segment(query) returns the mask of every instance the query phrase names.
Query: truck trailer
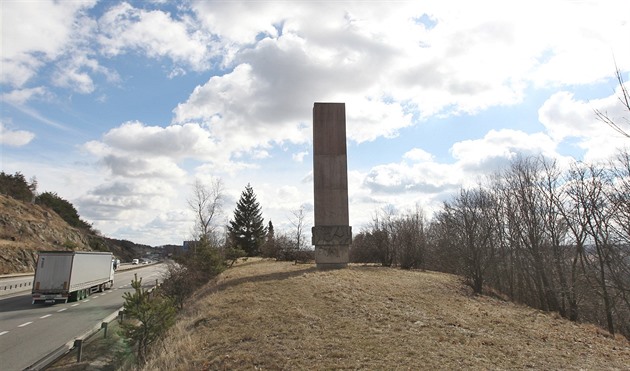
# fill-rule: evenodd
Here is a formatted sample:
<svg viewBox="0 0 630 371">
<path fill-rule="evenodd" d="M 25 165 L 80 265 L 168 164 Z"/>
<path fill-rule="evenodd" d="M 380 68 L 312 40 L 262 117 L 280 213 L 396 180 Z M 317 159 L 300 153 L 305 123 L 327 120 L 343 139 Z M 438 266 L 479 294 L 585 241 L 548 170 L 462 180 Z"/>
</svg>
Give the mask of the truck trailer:
<svg viewBox="0 0 630 371">
<path fill-rule="evenodd" d="M 81 300 L 93 293 L 112 288 L 114 283 L 114 258 L 111 252 L 56 251 L 55 251 L 41 251 L 38 255 L 33 284 L 32 295 L 33 303 L 56 303 Z"/>
</svg>

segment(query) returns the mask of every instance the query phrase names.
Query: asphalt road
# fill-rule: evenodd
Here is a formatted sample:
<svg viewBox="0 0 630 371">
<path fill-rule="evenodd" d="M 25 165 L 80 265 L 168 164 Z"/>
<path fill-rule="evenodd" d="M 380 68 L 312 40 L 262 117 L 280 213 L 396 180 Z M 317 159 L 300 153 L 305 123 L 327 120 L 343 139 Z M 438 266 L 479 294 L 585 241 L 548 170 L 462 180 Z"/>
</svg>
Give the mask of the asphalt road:
<svg viewBox="0 0 630 371">
<path fill-rule="evenodd" d="M 131 291 L 131 282 L 136 272 L 143 281 L 143 287 L 149 287 L 155 285 L 156 278 L 161 281 L 162 274 L 166 269 L 166 264 L 156 264 L 129 270 L 115 272 L 115 287 L 102 293 L 96 293 L 84 300 L 72 303 L 51 305 L 31 304 L 32 300 L 30 290 L 22 293 L 0 298 L 0 369 L 7 371 L 23 370 L 53 351 L 86 332 L 102 321 L 106 317 L 119 309 L 123 304 L 122 296 L 124 292 Z"/>
</svg>

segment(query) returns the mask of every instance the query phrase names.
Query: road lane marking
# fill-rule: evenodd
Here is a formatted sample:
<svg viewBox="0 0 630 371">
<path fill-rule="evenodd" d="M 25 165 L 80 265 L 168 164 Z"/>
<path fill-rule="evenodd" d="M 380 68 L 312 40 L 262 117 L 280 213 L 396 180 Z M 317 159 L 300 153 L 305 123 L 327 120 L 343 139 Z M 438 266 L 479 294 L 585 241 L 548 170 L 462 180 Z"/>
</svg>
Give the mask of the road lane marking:
<svg viewBox="0 0 630 371">
<path fill-rule="evenodd" d="M 67 308 L 63 308 L 57 311 L 58 312 L 62 312 L 66 310 L 67 310 Z"/>
<path fill-rule="evenodd" d="M 39 317 L 40 319 L 44 319 L 48 317 L 52 316 L 52 314 L 49 314 Z"/>
<path fill-rule="evenodd" d="M 83 300 L 83 302 L 89 302 L 90 300 L 91 299 L 87 299 Z"/>
<path fill-rule="evenodd" d="M 27 326 L 33 323 L 32 321 L 28 322 L 27 322 L 17 326 L 21 328 L 22 327 L 23 327 Z"/>
<path fill-rule="evenodd" d="M 8 331 L 2 331 L 1 333 L 0 331 L 0 336 L 4 335 L 10 332 Z"/>
<path fill-rule="evenodd" d="M 80 305 L 80 303 L 74 303 L 76 304 L 72 304 L 71 307 L 74 307 Z"/>
</svg>

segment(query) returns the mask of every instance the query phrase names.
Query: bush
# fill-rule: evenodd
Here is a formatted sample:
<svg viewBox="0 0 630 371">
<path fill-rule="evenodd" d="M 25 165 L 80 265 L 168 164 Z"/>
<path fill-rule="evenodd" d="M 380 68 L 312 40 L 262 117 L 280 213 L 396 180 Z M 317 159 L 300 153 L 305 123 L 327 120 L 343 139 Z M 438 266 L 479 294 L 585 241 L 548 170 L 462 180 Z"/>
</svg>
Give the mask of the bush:
<svg viewBox="0 0 630 371">
<path fill-rule="evenodd" d="M 163 294 L 171 299 L 176 307 L 183 310 L 185 300 L 192 295 L 198 286 L 199 279 L 192 274 L 186 267 L 178 264 L 170 264 L 162 285 L 162 290 Z"/>
<path fill-rule="evenodd" d="M 136 274 L 131 284 L 135 291 L 124 293 L 123 298 L 125 299 L 124 308 L 125 314 L 129 318 L 121 324 L 123 334 L 136 349 L 137 359 L 140 364 L 144 364 L 150 345 L 164 334 L 175 322 L 175 317 L 176 311 L 172 301 L 168 297 L 162 296 L 157 287 L 151 293 L 142 288 L 142 279 L 138 279 Z"/>
<path fill-rule="evenodd" d="M 243 251 L 237 250 L 230 252 L 231 256 L 224 251 L 223 253 L 206 239 L 200 241 L 196 241 L 190 245 L 189 250 L 174 257 L 176 262 L 169 267 L 162 286 L 164 291 L 164 294 L 170 298 L 179 309 L 183 308 L 186 299 L 192 295 L 194 291 L 206 283 L 211 279 L 223 271 L 226 267 L 225 254 L 236 260 Z"/>
<path fill-rule="evenodd" d="M 224 249 L 224 257 L 227 265 L 230 267 L 240 258 L 246 256 L 246 252 L 240 248 L 228 247 Z"/>
</svg>

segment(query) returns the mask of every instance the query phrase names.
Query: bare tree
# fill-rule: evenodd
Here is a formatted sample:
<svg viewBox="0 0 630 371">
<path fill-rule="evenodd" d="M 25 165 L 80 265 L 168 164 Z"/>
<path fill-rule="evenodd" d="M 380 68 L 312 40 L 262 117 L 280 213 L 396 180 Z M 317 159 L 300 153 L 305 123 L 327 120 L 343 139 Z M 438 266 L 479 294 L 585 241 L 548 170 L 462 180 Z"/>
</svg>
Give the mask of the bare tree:
<svg viewBox="0 0 630 371">
<path fill-rule="evenodd" d="M 622 120 L 626 122 L 623 124 L 618 123 L 615 119 L 610 117 L 607 112 L 603 112 L 596 108 L 594 111 L 597 118 L 599 120 L 606 124 L 625 137 L 630 138 L 630 117 L 623 117 Z M 624 86 L 624 81 L 619 69 L 616 65 L 616 78 L 619 84 L 621 91 L 620 95 L 618 98 L 624 110 L 630 113 L 630 95 L 625 85 Z M 625 129 L 621 126 L 628 126 L 628 129 Z"/>
<path fill-rule="evenodd" d="M 223 200 L 223 183 L 220 178 L 216 178 L 208 186 L 204 184 L 198 179 L 194 181 L 192 197 L 187 200 L 190 208 L 195 214 L 195 233 L 197 238 L 202 239 L 206 239 L 214 243 L 217 243 L 216 227 L 215 223 L 222 212 Z"/>
<path fill-rule="evenodd" d="M 512 217 L 512 228 L 514 235 L 518 240 L 518 244 L 524 248 L 526 261 L 521 262 L 530 265 L 522 267 L 531 275 L 531 279 L 536 289 L 541 308 L 550 311 L 555 311 L 559 309 L 555 286 L 551 276 L 550 255 L 547 248 L 547 238 L 545 226 L 544 204 L 545 200 L 539 191 L 539 185 L 541 168 L 538 161 L 533 158 L 519 158 L 513 162 L 509 171 L 505 174 L 509 192 L 513 202 Z"/>
<path fill-rule="evenodd" d="M 541 212 L 543 217 L 546 239 L 551 259 L 551 268 L 552 279 L 559 284 L 559 312 L 563 317 L 577 320 L 578 310 L 574 279 L 576 279 L 575 270 L 571 276 L 567 274 L 571 271 L 567 263 L 571 258 L 571 252 L 573 252 L 573 261 L 575 262 L 580 250 L 574 250 L 566 243 L 570 241 L 570 230 L 564 209 L 567 205 L 564 199 L 565 195 L 560 185 L 563 180 L 560 170 L 554 161 L 548 160 L 541 156 L 537 159 L 541 168 L 539 180 L 537 184 L 540 194 L 544 197 L 541 206 Z"/>
<path fill-rule="evenodd" d="M 288 219 L 293 227 L 293 237 L 295 244 L 295 250 L 302 250 L 305 246 L 305 238 L 304 234 L 305 222 L 306 215 L 304 206 L 301 204 L 300 208 L 291 212 L 293 217 Z"/>
<path fill-rule="evenodd" d="M 621 318 L 616 322 L 626 336 L 630 335 L 630 153 L 625 150 L 618 154 L 616 158 L 611 161 L 610 170 L 611 181 L 608 189 L 608 197 L 612 210 L 612 228 L 616 242 L 612 251 L 609 267 L 610 280 L 617 297 L 621 299 L 620 307 L 616 311 L 617 316 Z M 621 308 L 622 304 L 626 307 Z"/>
<path fill-rule="evenodd" d="M 542 169 L 542 180 L 539 185 L 540 191 L 544 198 L 545 225 L 553 257 L 554 274 L 560 285 L 560 306 L 559 310 L 561 315 L 573 321 L 578 321 L 578 287 L 580 279 L 580 267 L 583 267 L 584 247 L 587 234 L 580 221 L 580 216 L 584 214 L 579 203 L 574 202 L 569 191 L 573 183 L 570 178 L 563 177 L 555 162 L 548 162 L 541 158 Z"/>
<path fill-rule="evenodd" d="M 427 247 L 426 224 L 424 213 L 420 207 L 417 205 L 415 211 L 409 211 L 391 221 L 392 239 L 392 244 L 397 246 L 395 259 L 397 264 L 404 269 L 419 268 L 424 262 Z"/>
<path fill-rule="evenodd" d="M 584 261 L 589 267 L 585 272 L 588 276 L 590 272 L 597 283 L 598 293 L 603 300 L 607 329 L 613 335 L 615 331 L 613 316 L 614 306 L 614 300 L 609 288 L 609 266 L 611 259 L 611 253 L 613 246 L 611 224 L 612 212 L 606 196 L 606 185 L 604 169 L 591 165 L 575 164 L 570 171 L 572 177 L 575 181 L 571 190 L 571 196 L 579 205 L 583 213 L 578 221 L 586 232 L 588 249 L 585 253 L 587 257 Z"/>
<path fill-rule="evenodd" d="M 460 267 L 469 284 L 476 294 L 481 294 L 486 277 L 486 272 L 494 263 L 496 244 L 495 238 L 496 234 L 495 220 L 492 216 L 494 200 L 492 195 L 481 187 L 469 190 L 462 189 L 453 202 L 445 204 L 445 210 L 448 220 L 451 238 L 455 239 L 455 245 L 459 252 Z"/>
<path fill-rule="evenodd" d="M 395 263 L 396 251 L 396 247 L 392 240 L 393 231 L 392 228 L 393 224 L 392 221 L 395 215 L 395 211 L 392 206 L 388 206 L 375 213 L 369 226 L 370 241 L 374 246 L 374 251 L 378 254 L 379 260 L 383 266 L 391 266 Z"/>
</svg>

